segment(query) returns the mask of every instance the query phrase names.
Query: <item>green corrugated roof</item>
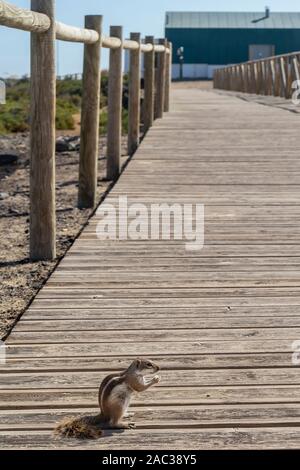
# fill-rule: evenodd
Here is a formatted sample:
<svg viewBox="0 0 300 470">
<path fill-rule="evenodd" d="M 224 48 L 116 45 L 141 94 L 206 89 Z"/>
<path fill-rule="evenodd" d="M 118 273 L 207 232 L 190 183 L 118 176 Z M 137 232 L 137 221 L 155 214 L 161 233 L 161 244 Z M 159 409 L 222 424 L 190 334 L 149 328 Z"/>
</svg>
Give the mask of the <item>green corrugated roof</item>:
<svg viewBox="0 0 300 470">
<path fill-rule="evenodd" d="M 205 29 L 210 28 L 231 28 L 235 29 L 239 28 L 246 29 L 300 29 L 300 12 L 271 12 L 269 18 L 261 19 L 265 17 L 265 12 L 166 12 L 166 28 L 201 28 Z M 258 20 L 262 19 L 261 21 L 253 22 L 253 20 Z"/>
</svg>

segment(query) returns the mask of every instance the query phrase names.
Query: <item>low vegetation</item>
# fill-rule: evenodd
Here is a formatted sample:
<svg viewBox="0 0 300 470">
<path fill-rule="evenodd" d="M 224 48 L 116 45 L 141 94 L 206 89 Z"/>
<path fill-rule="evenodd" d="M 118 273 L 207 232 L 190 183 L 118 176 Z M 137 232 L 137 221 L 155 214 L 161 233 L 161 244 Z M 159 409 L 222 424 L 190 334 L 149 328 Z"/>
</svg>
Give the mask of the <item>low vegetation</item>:
<svg viewBox="0 0 300 470">
<path fill-rule="evenodd" d="M 5 80 L 6 84 L 6 105 L 0 105 L 0 134 L 7 134 L 21 132 L 25 132 L 29 130 L 30 101 L 29 96 L 30 83 L 28 76 L 21 79 L 11 79 Z M 57 82 L 57 95 L 56 128 L 59 130 L 72 130 L 74 127 L 74 115 L 80 114 L 82 91 L 82 81 L 66 78 Z M 100 132 L 105 135 L 107 127 L 107 109 L 108 87 L 108 73 L 102 73 L 101 89 Z M 128 125 L 127 94 L 127 88 L 128 80 L 126 75 L 124 81 L 123 106 L 123 132 L 126 133 Z"/>
</svg>

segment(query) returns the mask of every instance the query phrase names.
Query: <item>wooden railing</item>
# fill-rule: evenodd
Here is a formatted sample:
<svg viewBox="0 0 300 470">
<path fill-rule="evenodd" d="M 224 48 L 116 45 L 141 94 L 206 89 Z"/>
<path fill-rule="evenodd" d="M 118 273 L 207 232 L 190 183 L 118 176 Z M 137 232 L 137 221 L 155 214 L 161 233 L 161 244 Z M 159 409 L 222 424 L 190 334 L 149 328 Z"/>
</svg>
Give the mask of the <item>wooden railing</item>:
<svg viewBox="0 0 300 470">
<path fill-rule="evenodd" d="M 222 68 L 216 70 L 214 74 L 214 88 L 248 93 L 253 94 L 278 96 L 286 98 L 290 98 L 295 90 L 292 85 L 294 81 L 300 79 L 300 52 L 295 52 L 289 54 L 281 55 L 267 58 L 255 61 L 251 61 Z"/>
<path fill-rule="evenodd" d="M 110 48 L 107 149 L 107 175 L 112 181 L 119 176 L 121 169 L 121 140 L 122 86 L 123 77 L 122 60 L 123 50 L 130 50 L 129 93 L 129 116 L 128 149 L 130 156 L 134 153 L 140 143 L 141 53 L 145 54 L 143 123 L 145 132 L 151 127 L 155 118 L 161 118 L 169 109 L 169 100 L 171 73 L 171 45 L 163 38 L 156 45 L 153 37 L 147 37 L 143 43 L 139 33 L 132 33 L 129 40 L 123 40 L 122 26 L 111 27 L 110 37 L 105 37 L 102 32 L 102 16 L 86 16 L 84 30 L 55 21 L 55 0 L 31 0 L 31 10 L 22 9 L 0 0 L 0 25 L 31 32 L 31 131 L 30 146 L 31 150 L 30 195 L 30 255 L 32 260 L 53 260 L 56 256 L 55 176 L 55 124 L 56 90 L 55 39 L 84 43 L 83 89 L 82 96 L 78 207 L 83 208 L 93 208 L 96 203 L 98 149 L 101 65 L 101 48 Z M 155 61 L 158 65 L 155 75 Z"/>
</svg>

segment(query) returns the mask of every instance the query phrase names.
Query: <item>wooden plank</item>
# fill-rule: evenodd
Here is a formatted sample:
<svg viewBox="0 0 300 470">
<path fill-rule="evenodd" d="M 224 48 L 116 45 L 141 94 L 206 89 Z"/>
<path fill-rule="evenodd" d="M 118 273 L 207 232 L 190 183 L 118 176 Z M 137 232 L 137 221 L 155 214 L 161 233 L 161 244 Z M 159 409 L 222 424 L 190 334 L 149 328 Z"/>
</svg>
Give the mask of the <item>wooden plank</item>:
<svg viewBox="0 0 300 470">
<path fill-rule="evenodd" d="M 283 407 L 279 404 L 270 404 L 264 405 L 256 404 L 240 405 L 184 405 L 180 407 L 163 405 L 154 409 L 142 407 L 130 407 L 133 412 L 137 430 L 146 429 L 192 429 L 228 427 L 240 426 L 244 427 L 275 426 L 300 426 L 300 404 L 287 404 Z M 0 430 L 27 430 L 42 429 L 51 431 L 57 422 L 67 417 L 80 416 L 85 414 L 96 415 L 99 409 L 95 406 L 87 409 L 57 410 L 48 411 L 44 410 L 20 410 L 16 416 L 14 411 L 0 411 Z"/>
<path fill-rule="evenodd" d="M 294 341 L 299 339 L 296 337 L 287 339 L 273 340 L 251 340 L 223 341 L 219 340 L 211 341 L 177 341 L 151 342 L 137 341 L 130 343 L 120 343 L 116 342 L 102 343 L 78 343 L 20 344 L 13 344 L 14 336 L 11 336 L 7 352 L 10 358 L 41 357 L 91 357 L 102 356 L 109 357 L 114 356 L 118 353 L 120 357 L 129 355 L 133 357 L 144 356 L 148 356 L 153 357 L 167 354 L 172 355 L 210 354 L 269 353 L 283 353 L 290 352 L 292 361 L 293 345 Z"/>
<path fill-rule="evenodd" d="M 254 368 L 266 368 L 270 367 L 279 368 L 289 368 L 294 366 L 291 360 L 291 352 L 265 352 L 261 353 L 254 353 L 224 354 L 220 353 L 212 354 L 188 354 L 183 356 L 179 353 L 176 355 L 156 355 L 155 360 L 163 370 L 182 370 L 182 368 L 188 370 L 199 369 Z M 9 353 L 6 363 L 0 366 L 0 371 L 4 373 L 25 373 L 72 371 L 102 371 L 106 372 L 119 371 L 126 368 L 133 360 L 132 356 L 113 356 L 105 357 L 101 356 L 85 357 L 76 357 L 76 359 L 64 356 L 55 359 L 53 364 L 53 357 L 35 357 L 17 358 L 13 359 Z"/>
<path fill-rule="evenodd" d="M 210 244 L 206 243 L 203 249 L 194 253 L 190 253 L 180 244 L 172 243 L 168 246 L 167 242 L 162 243 L 158 241 L 156 242 L 147 241 L 147 243 L 140 242 L 120 243 L 113 243 L 108 241 L 106 245 L 101 245 L 100 241 L 85 241 L 84 245 L 76 241 L 67 256 L 76 255 L 75 258 L 91 257 L 96 255 L 102 253 L 103 258 L 116 259 L 116 255 L 120 253 L 124 255 L 128 252 L 127 257 L 133 258 L 137 258 L 141 256 L 147 257 L 147 252 L 151 253 L 147 258 L 160 258 L 162 257 L 175 259 L 176 257 L 193 259 L 207 257 L 217 258 L 222 257 L 230 257 L 234 258 L 247 257 L 277 257 L 281 258 L 287 256 L 300 257 L 300 250 L 298 245 L 289 243 L 283 244 L 249 244 L 249 242 L 244 244 Z M 116 262 L 121 263 L 120 258 Z"/>
<path fill-rule="evenodd" d="M 213 405 L 221 404 L 223 405 L 245 403 L 243 404 L 259 403 L 263 404 L 274 403 L 295 403 L 300 403 L 299 393 L 300 386 L 296 385 L 275 385 L 263 387 L 259 386 L 209 387 L 183 387 L 161 388 L 150 389 L 142 395 L 137 395 L 134 399 L 134 406 L 152 406 L 150 407 L 165 405 L 171 406 L 198 405 Z M 86 408 L 92 408 L 97 406 L 97 396 L 98 388 L 91 388 L 87 390 L 81 389 L 61 388 L 48 390 L 43 389 L 25 390 L 14 390 L 4 391 L 0 390 L 0 409 L 13 411 L 21 409 L 28 410 L 57 409 L 68 408 L 69 412 L 72 413 L 72 409 L 80 407 L 83 411 Z"/>
<path fill-rule="evenodd" d="M 138 335 L 138 340 L 144 342 L 161 342 L 170 341 L 175 342 L 212 341 L 221 340 L 225 341 L 264 340 L 266 341 L 279 339 L 284 340 L 290 339 L 292 341 L 300 337 L 300 328 L 291 327 L 281 328 L 230 328 L 224 327 L 220 329 L 216 328 L 171 329 L 171 328 L 160 329 L 151 327 L 151 329 L 140 329 Z M 137 340 L 137 335 L 136 330 L 114 330 L 113 339 L 111 330 L 93 330 L 92 337 L 90 331 L 85 329 L 83 324 L 83 329 L 71 331 L 70 327 L 65 331 L 46 330 L 42 331 L 25 331 L 15 330 L 12 338 L 8 339 L 8 344 L 25 344 L 82 343 L 118 343 L 135 343 Z"/>
<path fill-rule="evenodd" d="M 69 300 L 71 305 L 76 299 L 83 300 L 92 300 L 103 299 L 103 306 L 118 306 L 118 303 L 123 302 L 125 308 L 127 298 L 127 307 L 132 301 L 132 306 L 150 298 L 153 302 L 157 299 L 162 301 L 169 297 L 171 305 L 178 303 L 178 299 L 184 299 L 182 306 L 189 306 L 194 304 L 198 298 L 217 299 L 216 301 L 222 302 L 221 298 L 236 298 L 242 300 L 243 297 L 253 297 L 254 303 L 259 297 L 284 298 L 286 301 L 289 297 L 291 301 L 295 300 L 298 304 L 298 299 L 300 296 L 300 287 L 253 287 L 249 286 L 241 287 L 222 287 L 216 286 L 218 290 L 212 290 L 216 287 L 206 287 L 202 288 L 198 287 L 190 288 L 185 287 L 167 288 L 132 288 L 128 287 L 123 289 L 108 288 L 104 289 L 93 287 L 89 288 L 85 286 L 84 290 L 80 288 L 52 288 L 49 286 L 39 293 L 37 300 L 45 305 L 47 301 L 62 299 Z M 104 304 L 106 299 L 109 304 Z"/>
<path fill-rule="evenodd" d="M 284 317 L 289 322 L 289 317 L 298 317 L 300 313 L 300 305 L 292 305 L 288 307 L 281 305 L 261 306 L 259 305 L 246 307 L 236 306 L 211 306 L 187 307 L 183 308 L 179 307 L 131 308 L 122 308 L 118 309 L 102 308 L 78 308 L 70 309 L 66 308 L 42 309 L 31 307 L 26 311 L 22 318 L 22 322 L 26 323 L 29 320 L 88 320 L 109 320 L 112 318 L 122 320 L 131 320 L 135 319 L 144 320 L 164 320 L 169 319 L 172 314 L 173 318 L 197 319 L 201 322 L 205 318 L 206 320 L 213 319 L 218 319 L 231 318 L 232 321 L 243 321 L 244 318 L 250 318 L 254 317 L 257 319 L 263 317 Z"/>
<path fill-rule="evenodd" d="M 112 298 L 106 298 L 101 292 L 94 295 L 80 297 L 75 300 L 73 293 L 66 297 L 47 298 L 43 299 L 39 296 L 31 305 L 31 310 L 57 309 L 58 303 L 61 308 L 72 310 L 80 308 L 85 309 L 91 309 L 95 310 L 100 308 L 113 309 L 130 309 L 137 308 L 146 310 L 156 308 L 166 308 L 177 309 L 180 302 L 180 308 L 198 308 L 200 303 L 202 307 L 223 307 L 229 309 L 236 307 L 251 307 L 284 306 L 288 309 L 292 307 L 300 307 L 300 296 L 284 296 L 285 292 L 279 292 L 277 296 L 275 292 L 270 291 L 269 296 L 263 295 L 265 293 L 257 291 L 249 292 L 248 296 L 244 294 L 239 296 L 237 291 L 236 296 L 232 297 L 232 291 L 227 298 L 222 292 L 222 297 L 209 295 L 213 290 L 211 292 L 201 296 L 196 297 L 193 292 L 193 297 L 176 296 L 176 297 L 162 295 L 164 291 L 158 296 L 154 297 L 150 290 L 148 297 L 147 296 L 136 299 L 136 292 L 132 291 L 132 298 L 123 298 L 115 299 L 111 293 Z"/>
<path fill-rule="evenodd" d="M 189 318 L 188 323 L 186 317 L 180 317 L 172 318 L 168 315 L 159 319 L 159 326 L 160 330 L 170 330 L 175 331 L 179 329 L 191 330 L 210 329 L 232 329 L 243 328 L 246 335 L 247 329 L 263 329 L 262 335 L 266 331 L 264 330 L 273 328 L 282 331 L 282 329 L 290 330 L 298 327 L 297 332 L 300 327 L 300 307 L 298 316 L 282 317 L 242 317 L 244 318 L 231 317 L 230 314 L 223 317 L 211 318 L 202 317 L 198 318 Z M 135 319 L 120 319 L 113 312 L 109 319 L 88 319 L 74 320 L 72 313 L 68 319 L 42 320 L 33 320 L 26 318 L 14 328 L 14 332 L 25 332 L 29 334 L 36 332 L 61 332 L 65 330 L 67 325 L 68 331 L 96 331 L 112 331 L 116 330 L 121 331 L 127 330 L 136 331 L 153 329 L 153 319 L 139 318 L 136 311 Z"/>
<path fill-rule="evenodd" d="M 300 385 L 300 370 L 298 366 L 293 368 L 273 368 L 257 369 L 231 369 L 207 370 L 177 370 L 163 371 L 161 375 L 163 380 L 156 386 L 159 388 L 169 387 L 192 386 L 204 387 L 213 386 L 248 386 L 259 385 L 262 387 L 266 385 Z M 48 372 L 9 374 L 1 374 L 0 379 L 0 390 L 6 390 L 19 388 L 23 390 L 28 389 L 34 389 L 79 388 L 88 389 L 98 387 L 100 383 L 106 376 L 108 372 L 79 371 L 81 372 L 64 372 L 48 373 Z"/>
<path fill-rule="evenodd" d="M 54 439 L 52 433 L 48 431 L 10 431 L 0 432 L 2 450 L 14 449 L 23 450 L 30 449 L 41 450 L 50 449 L 71 450 L 75 449 L 82 450 L 127 450 L 146 449 L 159 450 L 163 449 L 176 450 L 218 450 L 222 449 L 233 450 L 248 450 L 295 449 L 299 448 L 300 431 L 299 427 L 271 427 L 247 428 L 234 426 L 234 428 L 226 428 L 194 430 L 188 429 L 156 430 L 134 430 L 124 433 L 107 434 L 102 440 L 84 441 L 59 439 Z"/>
</svg>

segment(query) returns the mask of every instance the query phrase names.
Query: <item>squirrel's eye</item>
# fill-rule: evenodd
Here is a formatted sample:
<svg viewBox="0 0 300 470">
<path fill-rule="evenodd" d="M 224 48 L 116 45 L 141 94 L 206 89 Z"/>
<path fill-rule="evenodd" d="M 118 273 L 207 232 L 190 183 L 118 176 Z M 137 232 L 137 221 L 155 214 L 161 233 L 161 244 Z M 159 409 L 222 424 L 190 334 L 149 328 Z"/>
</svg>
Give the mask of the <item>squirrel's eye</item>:
<svg viewBox="0 0 300 470">
<path fill-rule="evenodd" d="M 147 363 L 147 366 L 148 368 L 152 368 L 152 364 L 151 363 Z"/>
</svg>

